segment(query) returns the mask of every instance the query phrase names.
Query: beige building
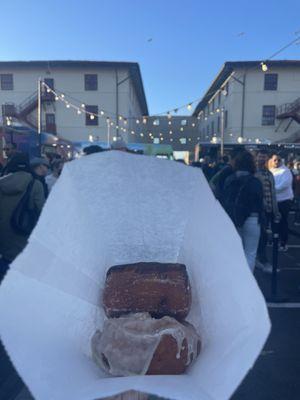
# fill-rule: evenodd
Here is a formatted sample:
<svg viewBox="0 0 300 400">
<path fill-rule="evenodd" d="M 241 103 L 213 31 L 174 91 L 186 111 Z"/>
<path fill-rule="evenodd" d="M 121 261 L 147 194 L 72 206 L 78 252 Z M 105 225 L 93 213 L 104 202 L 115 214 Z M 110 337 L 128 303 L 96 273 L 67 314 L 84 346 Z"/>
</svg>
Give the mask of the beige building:
<svg viewBox="0 0 300 400">
<path fill-rule="evenodd" d="M 41 103 L 41 114 L 42 130 L 56 134 L 60 137 L 73 141 L 83 141 L 92 138 L 102 141 L 112 140 L 114 136 L 122 135 L 125 140 L 133 141 L 130 132 L 135 125 L 136 117 L 148 116 L 148 109 L 140 69 L 138 63 L 123 62 L 70 61 L 30 61 L 26 62 L 0 62 L 0 103 L 2 107 L 2 120 L 4 124 L 15 125 L 22 125 L 37 128 L 37 115 L 38 99 L 37 92 L 39 77 L 51 88 L 58 93 L 59 97 L 51 92 L 47 93 L 46 87 L 42 88 Z M 86 114 L 83 110 L 87 110 L 90 114 Z M 91 117 L 91 114 L 100 115 Z M 74 108 L 72 104 L 80 109 Z"/>
<path fill-rule="evenodd" d="M 294 142 L 300 139 L 300 61 L 267 61 L 263 64 L 259 61 L 247 61 L 245 62 L 226 62 L 204 96 L 195 109 L 193 116 L 199 120 L 199 130 L 200 142 L 219 142 L 223 125 L 224 127 L 224 143 L 255 143 Z"/>
<path fill-rule="evenodd" d="M 172 146 L 175 151 L 194 151 L 195 146 L 200 139 L 198 128 L 198 119 L 194 117 L 182 115 L 163 116 L 150 116 L 147 120 L 146 124 L 138 124 L 135 129 L 136 133 L 136 140 L 140 142 L 159 144 L 167 144 Z M 140 130 L 143 135 L 139 134 Z"/>
</svg>

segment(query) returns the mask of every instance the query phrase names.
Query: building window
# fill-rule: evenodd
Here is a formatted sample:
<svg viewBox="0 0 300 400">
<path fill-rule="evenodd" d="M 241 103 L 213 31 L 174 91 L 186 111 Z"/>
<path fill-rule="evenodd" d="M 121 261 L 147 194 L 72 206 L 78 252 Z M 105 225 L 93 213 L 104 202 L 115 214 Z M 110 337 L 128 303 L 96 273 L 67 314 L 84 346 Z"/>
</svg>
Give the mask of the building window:
<svg viewBox="0 0 300 400">
<path fill-rule="evenodd" d="M 221 91 L 219 91 L 218 96 L 218 106 L 220 106 L 221 102 Z"/>
<path fill-rule="evenodd" d="M 183 120 L 181 120 L 181 126 L 187 126 L 187 120 L 185 119 Z"/>
<path fill-rule="evenodd" d="M 220 120 L 221 122 L 220 116 L 218 116 L 217 123 L 217 132 L 220 132 Z"/>
<path fill-rule="evenodd" d="M 159 119 L 155 119 L 153 122 L 154 127 L 155 126 L 159 126 L 160 124 L 160 123 Z"/>
<path fill-rule="evenodd" d="M 94 114 L 98 114 L 98 106 L 92 105 L 87 105 L 85 106 L 86 114 L 86 125 L 89 126 L 97 126 L 98 124 L 98 116 L 96 115 L 91 115 L 90 113 Z"/>
<path fill-rule="evenodd" d="M 153 138 L 153 143 L 155 144 L 159 144 L 160 142 L 159 138 Z"/>
<path fill-rule="evenodd" d="M 180 138 L 179 140 L 181 144 L 186 144 L 186 138 Z"/>
<path fill-rule="evenodd" d="M 207 125 L 207 135 L 209 135 L 210 134 L 209 125 Z"/>
<path fill-rule="evenodd" d="M 85 74 L 85 90 L 88 91 L 94 91 L 98 90 L 98 78 L 97 74 Z"/>
<path fill-rule="evenodd" d="M 211 133 L 214 134 L 214 121 L 212 121 L 211 124 Z"/>
<path fill-rule="evenodd" d="M 13 90 L 13 74 L 1 74 L 1 90 Z"/>
<path fill-rule="evenodd" d="M 224 115 L 224 128 L 226 129 L 228 126 L 228 110 L 225 110 Z"/>
<path fill-rule="evenodd" d="M 212 103 L 212 111 L 216 110 L 215 109 L 215 99 L 213 99 L 211 105 Z"/>
<path fill-rule="evenodd" d="M 276 109 L 275 105 L 265 105 L 264 107 L 263 105 L 262 120 L 262 125 L 266 126 L 270 126 L 275 125 L 275 119 Z"/>
<path fill-rule="evenodd" d="M 275 91 L 277 90 L 278 82 L 278 74 L 273 73 L 271 74 L 265 74 L 264 77 L 264 90 L 270 90 Z"/>
</svg>

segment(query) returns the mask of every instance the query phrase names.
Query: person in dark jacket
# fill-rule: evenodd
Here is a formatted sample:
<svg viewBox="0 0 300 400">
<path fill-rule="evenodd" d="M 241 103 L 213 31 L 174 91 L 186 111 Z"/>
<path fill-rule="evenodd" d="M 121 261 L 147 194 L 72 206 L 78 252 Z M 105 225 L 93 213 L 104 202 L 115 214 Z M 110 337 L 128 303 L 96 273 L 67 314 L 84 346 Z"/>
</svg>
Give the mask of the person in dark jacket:
<svg viewBox="0 0 300 400">
<path fill-rule="evenodd" d="M 6 157 L 7 157 L 5 166 L 3 167 L 1 172 L 1 176 L 3 176 L 7 174 L 9 169 L 9 165 L 12 159 L 17 153 L 17 146 L 14 142 L 10 142 L 9 144 L 8 142 L 4 148 L 4 150 Z"/>
<path fill-rule="evenodd" d="M 49 194 L 48 186 L 46 182 L 46 177 L 48 174 L 50 165 L 47 159 L 42 157 L 36 157 L 31 160 L 30 161 L 30 165 L 33 177 L 41 182 L 43 186 L 45 199 L 47 199 L 47 198 Z"/>
<path fill-rule="evenodd" d="M 263 210 L 263 189 L 261 181 L 253 175 L 256 171 L 254 159 L 251 153 L 244 151 L 238 154 L 235 158 L 233 166 L 234 171 L 226 180 L 224 184 L 224 208 L 234 223 L 241 237 L 247 261 L 250 269 L 254 271 L 256 256 L 260 235 L 260 223 Z"/>
<path fill-rule="evenodd" d="M 15 232 L 11 224 L 11 220 L 13 213 L 20 201 L 32 179 L 30 171 L 28 155 L 22 153 L 17 153 L 11 160 L 6 176 L 0 178 L 0 281 L 2 280 L 10 264 L 25 247 L 27 243 L 28 237 Z M 44 204 L 45 200 L 43 188 L 41 182 L 35 180 L 30 194 L 29 207 L 40 213 Z"/>
<path fill-rule="evenodd" d="M 209 182 L 209 184 L 216 197 L 220 202 L 222 205 L 223 203 L 223 196 L 224 184 L 227 178 L 234 172 L 234 168 L 233 167 L 234 161 L 238 154 L 239 154 L 245 150 L 243 146 L 235 146 L 231 152 L 230 153 L 230 159 L 228 163 L 218 172 L 213 176 Z"/>
</svg>

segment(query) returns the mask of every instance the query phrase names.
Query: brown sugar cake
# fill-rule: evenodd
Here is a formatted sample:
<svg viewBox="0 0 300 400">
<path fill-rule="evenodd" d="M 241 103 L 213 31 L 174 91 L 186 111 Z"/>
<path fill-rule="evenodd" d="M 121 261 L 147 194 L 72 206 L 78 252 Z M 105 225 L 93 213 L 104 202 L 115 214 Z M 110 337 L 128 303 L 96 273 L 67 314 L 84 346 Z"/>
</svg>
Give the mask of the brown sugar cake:
<svg viewBox="0 0 300 400">
<path fill-rule="evenodd" d="M 130 313 L 149 312 L 151 316 L 159 318 L 167 315 L 180 320 L 184 319 L 188 314 L 191 304 L 191 288 L 185 265 L 181 264 L 147 262 L 140 262 L 141 263 L 123 265 L 111 267 L 107 273 L 103 297 L 103 305 L 105 312 L 108 317 L 118 317 L 122 315 Z"/>
<path fill-rule="evenodd" d="M 196 358 L 200 352 L 201 344 L 200 338 L 193 326 L 187 322 L 181 323 L 171 317 L 166 316 L 160 319 L 153 318 L 147 313 L 139 313 L 127 315 L 123 317 L 109 319 L 105 321 L 102 332 L 97 331 L 92 338 L 92 352 L 95 362 L 105 371 L 109 374 L 115 376 L 124 376 L 150 374 L 183 374 Z"/>
</svg>

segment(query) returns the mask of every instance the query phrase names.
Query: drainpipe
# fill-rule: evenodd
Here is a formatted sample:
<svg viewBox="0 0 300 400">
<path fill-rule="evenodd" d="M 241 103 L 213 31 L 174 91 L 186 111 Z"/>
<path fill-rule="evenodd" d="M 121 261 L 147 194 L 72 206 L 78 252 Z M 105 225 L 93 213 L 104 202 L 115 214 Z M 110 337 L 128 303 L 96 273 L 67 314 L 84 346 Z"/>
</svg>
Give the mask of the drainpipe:
<svg viewBox="0 0 300 400">
<path fill-rule="evenodd" d="M 241 136 L 243 139 L 244 135 L 244 128 L 245 110 L 245 100 L 246 82 L 246 71 L 243 76 L 243 81 L 242 88 L 243 86 L 242 95 L 242 107 L 241 124 Z"/>
</svg>

